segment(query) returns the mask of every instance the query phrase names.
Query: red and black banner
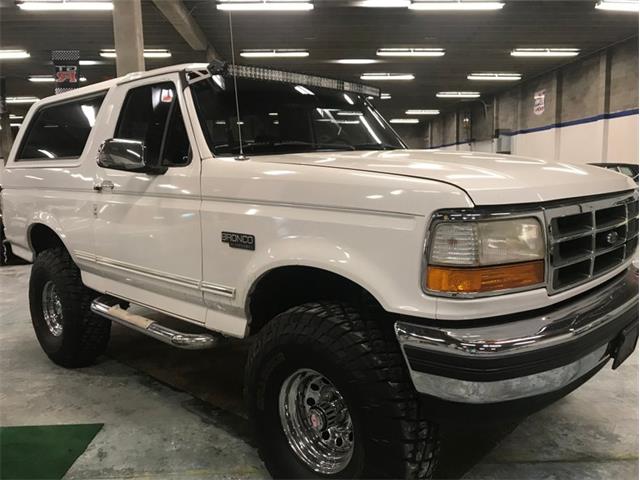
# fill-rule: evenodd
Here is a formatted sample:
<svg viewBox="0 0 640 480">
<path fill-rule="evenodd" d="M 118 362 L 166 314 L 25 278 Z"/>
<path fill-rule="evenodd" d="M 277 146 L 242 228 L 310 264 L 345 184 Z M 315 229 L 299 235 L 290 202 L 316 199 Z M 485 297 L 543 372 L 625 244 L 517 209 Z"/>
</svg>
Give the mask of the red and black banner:
<svg viewBox="0 0 640 480">
<path fill-rule="evenodd" d="M 55 94 L 57 94 L 72 90 L 79 87 L 80 79 L 79 65 L 80 53 L 78 50 L 54 50 L 52 53 L 52 60 L 55 70 Z"/>
</svg>

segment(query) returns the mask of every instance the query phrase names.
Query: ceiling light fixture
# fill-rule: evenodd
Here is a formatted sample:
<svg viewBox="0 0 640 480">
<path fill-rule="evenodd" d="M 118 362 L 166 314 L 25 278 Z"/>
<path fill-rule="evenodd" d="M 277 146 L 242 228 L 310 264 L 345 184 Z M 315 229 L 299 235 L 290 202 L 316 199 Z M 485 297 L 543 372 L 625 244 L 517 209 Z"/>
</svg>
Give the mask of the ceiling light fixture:
<svg viewBox="0 0 640 480">
<path fill-rule="evenodd" d="M 406 8 L 411 4 L 411 0 L 362 0 L 355 3 L 355 6 L 373 8 Z"/>
<path fill-rule="evenodd" d="M 336 60 L 333 62 L 340 64 L 351 64 L 355 65 L 372 64 L 377 63 L 380 61 L 373 59 L 338 59 L 340 60 Z"/>
<path fill-rule="evenodd" d="M 627 12 L 640 12 L 640 2 L 637 0 L 599 0 L 595 6 L 596 9 L 612 11 Z"/>
<path fill-rule="evenodd" d="M 518 57 L 571 57 L 579 55 L 580 50 L 576 48 L 518 48 L 511 51 L 511 56 Z"/>
<path fill-rule="evenodd" d="M 504 8 L 504 3 L 496 1 L 470 1 L 451 0 L 447 1 L 415 1 L 410 4 L 408 8 L 414 10 L 443 11 L 479 11 L 498 10 Z"/>
<path fill-rule="evenodd" d="M 440 114 L 440 110 L 436 109 L 410 109 L 405 112 L 408 115 L 438 115 Z"/>
<path fill-rule="evenodd" d="M 307 0 L 302 1 L 260 0 L 219 0 L 216 9 L 230 11 L 306 11 L 314 9 L 314 4 Z"/>
<path fill-rule="evenodd" d="M 521 80 L 522 77 L 521 74 L 513 73 L 472 73 L 467 76 L 467 80 L 484 81 L 516 81 Z"/>
<path fill-rule="evenodd" d="M 395 118 L 390 120 L 390 123 L 397 124 L 415 124 L 419 123 L 420 119 L 410 118 Z"/>
<path fill-rule="evenodd" d="M 7 97 L 6 99 L 6 103 L 9 104 L 28 104 L 37 102 L 40 99 L 37 97 L 29 96 L 26 96 L 22 97 Z"/>
<path fill-rule="evenodd" d="M 24 119 L 24 117 L 20 115 L 18 115 L 10 114 L 9 117 L 10 120 L 20 120 Z"/>
<path fill-rule="evenodd" d="M 443 91 L 436 94 L 437 98 L 480 98 L 480 92 L 450 91 Z"/>
<path fill-rule="evenodd" d="M 309 57 L 309 51 L 302 49 L 250 49 L 248 50 L 242 50 L 240 54 L 241 57 L 250 58 L 260 58 L 283 57 L 293 58 L 300 57 Z"/>
<path fill-rule="evenodd" d="M 414 80 L 415 78 L 413 74 L 386 73 L 365 73 L 360 76 L 360 80 L 375 81 L 399 81 Z"/>
<path fill-rule="evenodd" d="M 388 93 L 381 93 L 379 98 L 382 100 L 387 100 L 392 98 L 390 94 Z"/>
<path fill-rule="evenodd" d="M 144 58 L 168 58 L 172 56 L 171 52 L 166 49 L 144 49 L 143 54 Z M 117 56 L 115 49 L 102 49 L 100 52 L 100 56 L 104 58 L 116 58 Z"/>
<path fill-rule="evenodd" d="M 37 83 L 51 83 L 55 82 L 55 77 L 52 75 L 30 75 L 28 79 L 29 81 Z M 86 82 L 87 78 L 83 76 L 81 77 L 80 78 L 80 82 Z"/>
<path fill-rule="evenodd" d="M 97 60 L 79 60 L 79 65 L 84 66 L 93 66 L 102 64 L 103 63 Z"/>
<path fill-rule="evenodd" d="M 19 127 L 17 128 L 21 127 L 22 123 L 10 123 L 10 127 Z"/>
<path fill-rule="evenodd" d="M 298 85 L 293 88 L 297 91 L 297 92 L 303 95 L 315 95 L 314 93 L 305 87 L 301 85 Z"/>
<path fill-rule="evenodd" d="M 23 0 L 16 4 L 21 10 L 36 11 L 108 11 L 113 10 L 113 5 L 111 1 L 84 1 L 62 0 L 57 1 L 45 0 Z"/>
<path fill-rule="evenodd" d="M 23 50 L 0 50 L 0 60 L 24 59 L 30 57 L 30 55 L 27 51 Z"/>
<path fill-rule="evenodd" d="M 378 56 L 410 57 L 440 57 L 445 55 L 445 52 L 443 48 L 381 48 L 376 51 Z"/>
</svg>

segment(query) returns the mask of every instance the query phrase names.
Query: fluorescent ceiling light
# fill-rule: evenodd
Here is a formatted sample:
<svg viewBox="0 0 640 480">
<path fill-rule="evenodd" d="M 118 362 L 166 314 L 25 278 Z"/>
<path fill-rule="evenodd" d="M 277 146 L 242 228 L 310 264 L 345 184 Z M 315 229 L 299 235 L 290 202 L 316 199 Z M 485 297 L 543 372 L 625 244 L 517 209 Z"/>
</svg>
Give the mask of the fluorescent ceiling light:
<svg viewBox="0 0 640 480">
<path fill-rule="evenodd" d="M 10 123 L 10 127 L 21 127 L 22 123 Z"/>
<path fill-rule="evenodd" d="M 298 85 L 293 88 L 302 95 L 315 95 L 314 93 L 305 87 L 301 85 Z"/>
<path fill-rule="evenodd" d="M 355 3 L 355 5 L 360 7 L 379 8 L 406 8 L 411 4 L 411 0 L 362 0 Z"/>
<path fill-rule="evenodd" d="M 498 10 L 504 8 L 504 2 L 488 1 L 459 1 L 453 0 L 451 1 L 416 1 L 411 3 L 408 8 L 414 10 L 445 11 L 477 11 Z"/>
<path fill-rule="evenodd" d="M 414 80 L 414 74 L 407 74 L 385 73 L 365 73 L 360 76 L 361 80 L 378 81 L 385 81 L 408 80 Z"/>
<path fill-rule="evenodd" d="M 408 115 L 439 115 L 440 113 L 441 112 L 437 109 L 411 109 L 404 112 Z"/>
<path fill-rule="evenodd" d="M 314 7 L 313 3 L 306 1 L 256 0 L 253 1 L 249 0 L 220 0 L 217 5 L 217 9 L 231 11 L 305 11 L 312 10 Z"/>
<path fill-rule="evenodd" d="M 390 94 L 388 93 L 381 93 L 379 98 L 382 100 L 387 100 L 392 98 Z"/>
<path fill-rule="evenodd" d="M 241 50 L 240 56 L 247 58 L 257 58 L 280 57 L 309 57 L 309 51 L 302 49 L 273 49 L 269 50 L 265 49 L 253 49 L 251 50 Z"/>
<path fill-rule="evenodd" d="M 57 1 L 43 0 L 23 0 L 16 5 L 22 10 L 37 11 L 109 11 L 113 9 L 113 5 L 111 1 L 84 1 L 62 0 Z"/>
<path fill-rule="evenodd" d="M 390 120 L 390 123 L 399 124 L 415 124 L 419 123 L 419 119 L 411 118 L 395 118 Z"/>
<path fill-rule="evenodd" d="M 144 58 L 168 58 L 172 56 L 171 52 L 166 49 L 144 49 L 143 54 Z M 115 49 L 101 49 L 100 56 L 104 58 L 115 58 L 117 57 Z"/>
<path fill-rule="evenodd" d="M 26 96 L 24 97 L 7 97 L 6 99 L 6 103 L 9 104 L 25 104 L 34 103 L 38 101 L 40 99 L 37 97 L 30 96 Z"/>
<path fill-rule="evenodd" d="M 102 62 L 95 60 L 79 60 L 79 65 L 84 66 L 91 66 L 98 65 L 102 64 Z"/>
<path fill-rule="evenodd" d="M 467 80 L 486 81 L 516 81 L 521 80 L 521 74 L 513 73 L 472 73 L 467 76 Z"/>
<path fill-rule="evenodd" d="M 451 91 L 442 91 L 444 92 L 439 92 L 435 95 L 439 98 L 476 98 L 480 97 L 480 93 L 478 92 Z"/>
<path fill-rule="evenodd" d="M 596 9 L 613 11 L 632 12 L 640 12 L 640 3 L 636 0 L 600 0 L 595 6 Z"/>
<path fill-rule="evenodd" d="M 10 120 L 22 120 L 24 117 L 20 115 L 18 115 L 10 114 L 9 117 Z"/>
<path fill-rule="evenodd" d="M 51 83 L 55 82 L 55 77 L 52 75 L 30 75 L 28 79 L 32 82 L 41 83 Z M 80 76 L 80 82 L 85 82 L 87 81 L 86 77 L 82 76 L 81 78 Z"/>
<path fill-rule="evenodd" d="M 411 56 L 420 57 L 440 57 L 445 55 L 445 52 L 443 48 L 381 48 L 377 50 L 377 56 L 413 57 Z"/>
<path fill-rule="evenodd" d="M 0 60 L 15 59 L 20 59 L 29 58 L 30 54 L 24 50 L 0 50 Z"/>
<path fill-rule="evenodd" d="M 579 55 L 580 50 L 576 48 L 518 48 L 511 51 L 511 56 L 520 57 L 571 57 Z"/>
<path fill-rule="evenodd" d="M 372 59 L 338 59 L 340 60 L 335 60 L 335 63 L 342 64 L 355 64 L 353 65 L 371 64 L 378 63 L 378 60 Z"/>
</svg>

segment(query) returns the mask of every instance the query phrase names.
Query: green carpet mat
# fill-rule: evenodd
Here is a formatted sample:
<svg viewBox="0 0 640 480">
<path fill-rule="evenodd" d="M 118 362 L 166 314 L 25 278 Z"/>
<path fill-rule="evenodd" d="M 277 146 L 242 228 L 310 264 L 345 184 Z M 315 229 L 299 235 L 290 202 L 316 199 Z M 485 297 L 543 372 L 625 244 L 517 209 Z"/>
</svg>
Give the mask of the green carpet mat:
<svg viewBox="0 0 640 480">
<path fill-rule="evenodd" d="M 81 424 L 75 425 L 0 427 L 0 478 L 4 480 L 14 480 L 32 479 L 45 480 L 61 479 L 74 462 L 84 451 L 102 427 L 102 424 Z"/>
</svg>

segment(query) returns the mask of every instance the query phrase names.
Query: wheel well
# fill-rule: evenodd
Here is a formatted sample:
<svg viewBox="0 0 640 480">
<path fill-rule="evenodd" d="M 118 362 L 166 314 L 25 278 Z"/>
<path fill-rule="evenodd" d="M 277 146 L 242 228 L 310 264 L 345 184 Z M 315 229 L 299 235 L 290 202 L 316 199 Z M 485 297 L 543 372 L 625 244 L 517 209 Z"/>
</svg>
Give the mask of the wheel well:
<svg viewBox="0 0 640 480">
<path fill-rule="evenodd" d="M 30 228 L 29 235 L 29 240 L 32 249 L 36 256 L 43 251 L 52 248 L 61 247 L 65 248 L 64 244 L 56 232 L 49 227 L 43 224 L 35 224 Z"/>
<path fill-rule="evenodd" d="M 251 335 L 256 333 L 274 317 L 294 306 L 310 302 L 323 300 L 342 301 L 358 306 L 381 309 L 380 305 L 369 292 L 354 282 L 337 274 L 317 268 L 300 266 L 290 266 L 277 268 L 266 273 L 256 282 L 247 302 L 250 322 L 249 326 Z"/>
</svg>

